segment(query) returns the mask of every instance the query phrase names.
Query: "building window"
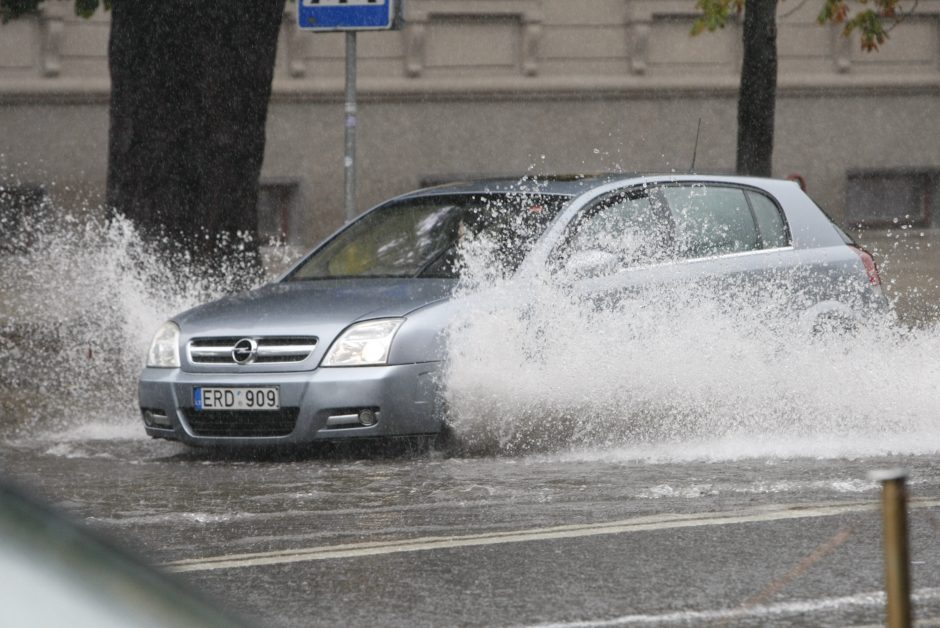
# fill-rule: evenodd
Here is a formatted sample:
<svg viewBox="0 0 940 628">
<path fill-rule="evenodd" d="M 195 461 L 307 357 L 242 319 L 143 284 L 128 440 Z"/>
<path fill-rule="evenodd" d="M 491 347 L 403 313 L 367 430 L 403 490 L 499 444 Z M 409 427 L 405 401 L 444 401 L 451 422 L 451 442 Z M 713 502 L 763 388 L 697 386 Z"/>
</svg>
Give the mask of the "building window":
<svg viewBox="0 0 940 628">
<path fill-rule="evenodd" d="M 940 189 L 940 172 L 927 170 L 852 171 L 848 174 L 845 223 L 850 226 L 887 227 L 901 225 L 925 227 L 940 226 L 940 212 L 938 208 L 938 193 Z"/>
<path fill-rule="evenodd" d="M 287 244 L 295 243 L 299 238 L 300 234 L 296 233 L 297 217 L 300 202 L 299 185 L 298 180 L 264 180 L 260 182 L 257 206 L 258 220 L 258 236 L 262 245 L 270 243 Z"/>
</svg>

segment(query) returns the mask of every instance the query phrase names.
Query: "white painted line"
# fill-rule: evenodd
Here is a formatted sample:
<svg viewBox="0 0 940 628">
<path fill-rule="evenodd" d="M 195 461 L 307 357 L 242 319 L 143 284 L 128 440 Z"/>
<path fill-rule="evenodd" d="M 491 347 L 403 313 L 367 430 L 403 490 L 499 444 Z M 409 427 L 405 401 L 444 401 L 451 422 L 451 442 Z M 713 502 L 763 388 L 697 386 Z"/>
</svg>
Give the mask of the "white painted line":
<svg viewBox="0 0 940 628">
<path fill-rule="evenodd" d="M 698 611 L 676 611 L 659 614 L 637 614 L 598 620 L 583 620 L 570 622 L 548 623 L 531 625 L 526 628 L 601 628 L 648 624 L 693 623 L 776 617 L 792 615 L 805 615 L 810 613 L 838 611 L 853 607 L 882 607 L 886 604 L 885 594 L 881 592 L 870 592 L 849 596 L 777 603 L 768 605 Z M 918 589 L 911 595 L 916 603 L 940 599 L 940 588 Z"/>
<path fill-rule="evenodd" d="M 725 512 L 685 514 L 660 514 L 610 522 L 580 525 L 566 525 L 515 531 L 444 537 L 425 537 L 383 542 L 369 542 L 252 553 L 235 554 L 176 561 L 163 564 L 164 568 L 174 572 L 189 572 L 283 564 L 319 560 L 351 558 L 399 553 L 484 546 L 508 543 L 569 539 L 614 534 L 707 526 L 713 526 L 835 516 L 850 513 L 875 512 L 879 506 L 870 502 L 852 502 L 848 503 L 828 503 L 811 505 L 789 504 Z M 911 501 L 909 508 L 940 507 L 940 500 Z"/>
</svg>

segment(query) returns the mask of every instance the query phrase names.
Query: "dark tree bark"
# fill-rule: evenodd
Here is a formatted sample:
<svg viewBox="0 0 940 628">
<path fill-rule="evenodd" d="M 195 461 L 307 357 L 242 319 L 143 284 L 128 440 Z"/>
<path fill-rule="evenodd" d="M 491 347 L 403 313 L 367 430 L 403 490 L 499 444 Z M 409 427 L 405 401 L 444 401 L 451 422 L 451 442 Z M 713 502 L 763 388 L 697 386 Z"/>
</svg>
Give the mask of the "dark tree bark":
<svg viewBox="0 0 940 628">
<path fill-rule="evenodd" d="M 736 172 L 743 175 L 771 176 L 774 139 L 775 106 L 777 81 L 777 37 L 776 12 L 777 0 L 746 0 L 743 35 L 743 62 L 738 104 L 738 124 Z"/>
<path fill-rule="evenodd" d="M 240 232 L 256 237 L 258 181 L 264 152 L 265 128 L 278 36 L 285 0 L 210 0 L 113 0 L 109 61 L 112 82 L 107 189 L 107 200 L 111 210 L 131 218 L 147 237 L 168 241 L 199 258 L 237 249 L 224 243 Z"/>
</svg>

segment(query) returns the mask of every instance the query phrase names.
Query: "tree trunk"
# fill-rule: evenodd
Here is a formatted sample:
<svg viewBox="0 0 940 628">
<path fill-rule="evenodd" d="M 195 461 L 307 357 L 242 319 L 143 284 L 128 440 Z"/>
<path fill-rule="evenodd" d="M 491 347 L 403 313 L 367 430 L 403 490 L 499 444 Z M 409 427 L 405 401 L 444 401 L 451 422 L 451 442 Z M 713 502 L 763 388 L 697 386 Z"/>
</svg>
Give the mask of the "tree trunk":
<svg viewBox="0 0 940 628">
<path fill-rule="evenodd" d="M 112 82 L 107 190 L 109 208 L 132 219 L 146 237 L 173 243 L 197 258 L 211 258 L 240 249 L 231 239 L 240 235 L 257 236 L 256 202 L 265 141 L 265 126 L 278 37 L 285 0 L 226 1 L 174 0 L 149 1 L 113 0 L 109 61 Z"/>
<path fill-rule="evenodd" d="M 744 175 L 771 176 L 774 137 L 775 106 L 777 79 L 776 10 L 777 0 L 746 0 L 743 35 L 743 61 L 738 104 L 737 173 Z"/>
</svg>

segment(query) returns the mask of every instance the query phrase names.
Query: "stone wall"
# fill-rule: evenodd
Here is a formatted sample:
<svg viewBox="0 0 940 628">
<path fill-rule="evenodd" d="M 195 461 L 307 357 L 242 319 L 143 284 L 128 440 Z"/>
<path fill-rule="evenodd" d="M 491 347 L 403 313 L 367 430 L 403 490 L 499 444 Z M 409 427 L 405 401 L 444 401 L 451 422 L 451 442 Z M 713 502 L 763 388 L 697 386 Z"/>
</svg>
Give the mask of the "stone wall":
<svg viewBox="0 0 940 628">
<path fill-rule="evenodd" d="M 734 168 L 736 95 L 741 58 L 739 24 L 693 38 L 688 34 L 695 16 L 694 0 L 407 0 L 403 31 L 359 34 L 359 209 L 425 183 L 456 177 L 594 171 L 688 171 L 698 120 L 703 122 L 696 171 L 727 172 Z M 867 173 L 925 173 L 929 193 L 940 167 L 940 0 L 920 0 L 915 13 L 891 32 L 891 39 L 879 53 L 862 53 L 856 40 L 844 39 L 837 28 L 817 25 L 818 0 L 780 2 L 780 79 L 775 155 L 775 176 L 804 175 L 811 194 L 837 218 L 845 217 L 850 182 Z M 0 178 L 45 186 L 60 205 L 100 203 L 106 171 L 108 81 L 106 53 L 109 23 L 107 13 L 86 21 L 74 16 L 69 2 L 46 2 L 43 13 L 0 26 Z M 289 4 L 281 35 L 264 167 L 263 229 L 285 229 L 291 242 L 307 246 L 336 228 L 343 220 L 343 105 L 344 35 L 300 32 Z M 906 201 L 932 204 L 920 226 L 931 228 L 937 195 Z"/>
</svg>

